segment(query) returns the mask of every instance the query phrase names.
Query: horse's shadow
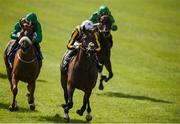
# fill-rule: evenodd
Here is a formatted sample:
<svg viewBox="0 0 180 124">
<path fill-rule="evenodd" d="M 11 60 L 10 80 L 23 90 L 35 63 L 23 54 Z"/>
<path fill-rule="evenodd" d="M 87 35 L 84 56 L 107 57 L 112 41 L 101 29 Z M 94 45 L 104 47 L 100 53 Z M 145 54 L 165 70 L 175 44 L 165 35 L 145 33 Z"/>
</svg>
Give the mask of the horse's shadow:
<svg viewBox="0 0 180 124">
<path fill-rule="evenodd" d="M 28 108 L 23 108 L 18 106 L 18 109 L 20 109 L 14 112 L 23 112 L 21 113 L 28 112 L 37 112 L 37 110 L 33 111 L 32 111 L 27 107 Z M 9 111 L 9 105 L 11 104 L 0 103 L 0 109 L 4 109 L 8 111 Z"/>
<path fill-rule="evenodd" d="M 7 79 L 7 75 L 0 72 L 0 78 L 5 79 Z"/>
<path fill-rule="evenodd" d="M 123 98 L 133 99 L 138 100 L 142 100 L 154 102 L 165 103 L 169 104 L 173 104 L 173 102 L 165 100 L 159 99 L 154 98 L 146 96 L 142 96 L 134 95 L 126 94 L 118 92 L 109 92 L 105 93 L 97 93 L 97 95 L 104 96 L 114 97 Z"/>
<path fill-rule="evenodd" d="M 47 121 L 51 123 L 65 123 L 64 117 L 62 117 L 58 114 L 54 115 L 56 116 L 41 116 L 39 120 L 42 121 L 47 122 Z M 70 123 L 87 123 L 87 121 L 80 120 L 76 119 L 70 119 Z"/>
</svg>

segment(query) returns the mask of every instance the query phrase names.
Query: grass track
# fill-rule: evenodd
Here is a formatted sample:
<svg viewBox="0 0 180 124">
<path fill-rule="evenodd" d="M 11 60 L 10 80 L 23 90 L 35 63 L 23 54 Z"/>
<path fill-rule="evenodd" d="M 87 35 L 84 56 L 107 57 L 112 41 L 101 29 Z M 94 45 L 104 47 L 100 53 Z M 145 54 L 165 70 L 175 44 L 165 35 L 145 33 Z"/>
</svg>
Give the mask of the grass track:
<svg viewBox="0 0 180 124">
<path fill-rule="evenodd" d="M 126 0 L 90 0 L 92 1 L 84 0 L 77 1 L 63 0 L 31 0 L 27 1 L 17 0 L 0 0 L 0 87 L 0 122 L 63 122 L 63 109 L 59 106 L 64 102 L 63 93 L 59 81 L 59 64 L 64 52 L 66 49 L 66 44 L 74 27 L 89 17 L 92 12 L 96 11 L 101 4 L 107 4 L 110 8 L 119 28 L 118 32 L 113 32 L 114 45 L 112 51 L 112 60 L 114 76 L 112 80 L 105 86 L 105 91 L 99 91 L 96 86 L 91 97 L 91 102 L 93 119 L 92 122 L 107 122 L 111 123 L 116 122 L 180 122 L 180 7 L 180 0 Z M 3 53 L 6 43 L 10 40 L 9 35 L 12 30 L 14 25 L 19 18 L 30 11 L 36 12 L 41 23 L 43 31 L 43 41 L 41 44 L 44 57 L 44 61 L 41 73 L 38 79 L 35 93 L 37 108 L 35 112 L 31 112 L 28 107 L 25 95 L 26 93 L 26 85 L 20 81 L 19 86 L 19 90 L 17 98 L 20 107 L 20 111 L 11 113 L 7 109 L 11 102 L 12 96 L 9 87 L 9 83 L 6 77 L 5 67 L 2 59 Z M 82 103 L 82 92 L 76 90 L 74 97 L 74 107 L 70 112 L 71 122 L 84 122 L 85 118 L 79 116 L 75 113 Z"/>
</svg>

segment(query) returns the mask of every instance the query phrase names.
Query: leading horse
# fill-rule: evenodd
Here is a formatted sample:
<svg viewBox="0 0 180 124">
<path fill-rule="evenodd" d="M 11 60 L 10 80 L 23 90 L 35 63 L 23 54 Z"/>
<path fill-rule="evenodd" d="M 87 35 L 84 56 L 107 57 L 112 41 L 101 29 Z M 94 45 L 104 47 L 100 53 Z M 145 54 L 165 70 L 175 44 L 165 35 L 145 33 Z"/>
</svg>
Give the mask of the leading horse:
<svg viewBox="0 0 180 124">
<path fill-rule="evenodd" d="M 11 46 L 13 42 L 18 42 L 13 40 L 9 42 L 5 50 L 4 55 L 4 61 L 6 66 L 7 74 L 13 96 L 12 104 L 9 106 L 9 110 L 11 111 L 15 111 L 19 109 L 18 108 L 16 98 L 18 91 L 18 81 L 20 80 L 27 83 L 28 94 L 27 92 L 28 102 L 31 110 L 35 110 L 34 94 L 35 88 L 35 82 L 40 72 L 41 66 L 42 63 L 38 61 L 35 53 L 35 49 L 33 45 L 33 38 L 34 34 L 33 30 L 29 27 L 25 27 L 27 28 L 22 29 L 20 35 L 21 38 L 20 39 L 18 43 L 19 45 L 18 44 L 19 49 L 17 51 L 15 55 L 14 60 L 11 67 L 8 61 L 8 53 Z"/>
<path fill-rule="evenodd" d="M 81 109 L 77 110 L 77 115 L 78 113 L 81 117 L 86 109 L 86 105 L 87 107 L 87 112 L 86 119 L 87 121 L 91 121 L 92 120 L 90 103 L 89 99 L 91 95 L 93 87 L 94 88 L 95 87 L 98 75 L 98 70 L 95 61 L 96 47 L 97 49 L 96 41 L 93 34 L 92 36 L 91 32 L 90 34 L 83 35 L 80 41 L 82 43 L 77 50 L 77 54 L 75 56 L 72 61 L 70 61 L 68 70 L 67 74 L 63 72 L 62 66 L 63 60 L 61 63 L 61 84 L 64 91 L 64 95 L 65 103 L 63 106 L 64 110 L 64 117 L 68 122 L 69 120 L 69 114 L 68 116 L 69 111 L 73 106 L 73 95 L 75 88 L 79 89 L 83 91 L 84 91 L 83 105 L 82 105 Z"/>
<path fill-rule="evenodd" d="M 103 82 L 104 81 L 106 82 L 113 77 L 112 67 L 111 64 L 110 58 L 111 54 L 112 40 L 112 36 L 110 32 L 111 28 L 111 21 L 109 17 L 109 15 L 105 15 L 101 16 L 99 23 L 96 26 L 95 24 L 95 29 L 98 33 L 99 40 L 100 42 L 101 48 L 100 52 L 97 53 L 99 61 L 102 65 L 102 67 L 103 67 L 104 65 L 109 73 L 108 77 L 102 74 L 102 72 L 103 68 L 102 68 L 101 68 L 99 72 L 100 72 L 100 77 L 101 75 L 100 80 L 99 89 L 102 90 L 104 89 Z"/>
</svg>

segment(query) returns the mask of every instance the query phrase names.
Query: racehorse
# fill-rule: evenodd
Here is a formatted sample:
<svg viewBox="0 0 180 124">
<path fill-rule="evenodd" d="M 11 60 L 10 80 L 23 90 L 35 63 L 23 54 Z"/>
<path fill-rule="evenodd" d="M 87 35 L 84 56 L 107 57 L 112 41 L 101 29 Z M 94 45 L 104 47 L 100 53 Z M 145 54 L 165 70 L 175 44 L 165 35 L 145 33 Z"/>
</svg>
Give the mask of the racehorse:
<svg viewBox="0 0 180 124">
<path fill-rule="evenodd" d="M 18 46 L 19 48 L 16 53 L 14 59 L 13 63 L 12 64 L 12 68 L 8 62 L 8 57 L 7 53 L 8 53 L 11 46 L 13 42 L 17 42 L 18 41 L 11 40 L 8 44 L 4 52 L 4 60 L 6 67 L 8 79 L 10 83 L 11 90 L 13 95 L 13 99 L 12 103 L 9 107 L 10 112 L 11 111 L 15 111 L 18 110 L 17 102 L 16 100 L 16 96 L 18 92 L 18 81 L 20 80 L 24 82 L 27 82 L 27 88 L 28 92 L 27 94 L 29 106 L 31 110 L 35 110 L 34 94 L 35 88 L 35 82 L 40 72 L 41 65 L 42 63 L 38 61 L 35 53 L 35 49 L 33 46 L 33 41 L 34 31 L 29 27 L 25 27 L 21 30 L 20 37 L 21 37 L 18 43 L 19 44 Z"/>
<path fill-rule="evenodd" d="M 87 121 L 91 121 L 92 120 L 90 103 L 89 99 L 91 95 L 93 87 L 94 88 L 95 87 L 98 75 L 98 70 L 95 61 L 95 56 L 96 52 L 95 49 L 97 45 L 95 43 L 95 39 L 91 33 L 85 35 L 84 35 L 83 35 L 80 41 L 82 43 L 81 44 L 77 50 L 77 53 L 71 61 L 70 60 L 68 71 L 67 73 L 64 73 L 62 66 L 63 60 L 61 63 L 61 84 L 64 91 L 64 96 L 65 102 L 66 103 L 61 106 L 64 108 L 64 119 L 67 121 L 69 121 L 69 114 L 68 116 L 69 111 L 73 106 L 73 95 L 75 88 L 82 90 L 84 93 L 83 104 L 81 108 L 82 109 L 77 110 L 77 115 L 78 113 L 81 117 L 86 109 L 86 104 L 87 106 L 87 112 L 86 119 Z"/>
<path fill-rule="evenodd" d="M 103 82 L 104 81 L 106 82 L 113 77 L 113 75 L 111 63 L 110 58 L 111 54 L 112 40 L 112 35 L 110 34 L 111 26 L 112 25 L 110 19 L 108 15 L 104 15 L 102 16 L 101 17 L 99 22 L 95 27 L 96 31 L 97 30 L 100 43 L 101 47 L 101 50 L 97 53 L 99 61 L 102 65 L 102 67 L 100 71 L 99 71 L 101 76 L 100 79 L 99 89 L 102 90 L 104 89 Z M 104 65 L 109 73 L 109 76 L 108 77 L 102 74 L 103 67 Z"/>
</svg>

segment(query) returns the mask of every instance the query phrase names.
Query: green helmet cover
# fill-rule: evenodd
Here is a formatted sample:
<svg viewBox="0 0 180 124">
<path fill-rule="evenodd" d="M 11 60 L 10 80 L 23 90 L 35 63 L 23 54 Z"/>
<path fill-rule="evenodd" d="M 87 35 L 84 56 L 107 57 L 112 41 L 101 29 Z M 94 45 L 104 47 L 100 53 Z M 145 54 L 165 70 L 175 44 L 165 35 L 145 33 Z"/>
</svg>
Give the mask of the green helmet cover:
<svg viewBox="0 0 180 124">
<path fill-rule="evenodd" d="M 27 14 L 25 18 L 26 18 L 26 22 L 30 23 L 30 21 L 35 24 L 37 21 L 37 17 L 35 13 L 30 13 L 28 14 Z"/>
<path fill-rule="evenodd" d="M 108 7 L 106 5 L 102 5 L 101 7 L 100 5 L 99 12 L 101 14 L 105 14 L 103 13 L 108 14 L 110 13 L 108 12 L 110 12 Z"/>
</svg>

